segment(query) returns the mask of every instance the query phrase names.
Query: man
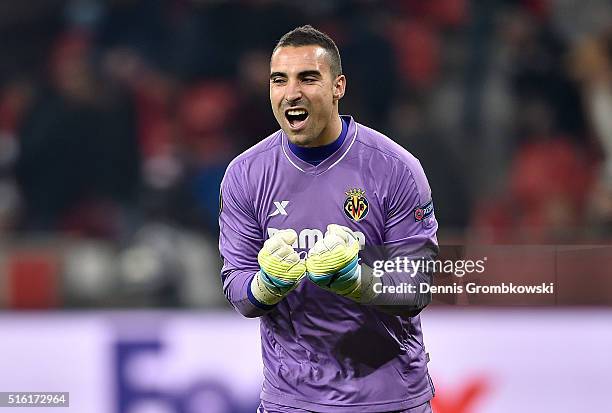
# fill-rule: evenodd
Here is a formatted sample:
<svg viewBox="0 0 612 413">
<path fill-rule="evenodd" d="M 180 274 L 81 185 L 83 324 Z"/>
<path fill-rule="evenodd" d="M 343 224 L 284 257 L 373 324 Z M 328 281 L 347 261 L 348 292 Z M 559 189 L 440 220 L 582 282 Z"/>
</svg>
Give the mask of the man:
<svg viewBox="0 0 612 413">
<path fill-rule="evenodd" d="M 371 246 L 391 257 L 432 258 L 437 253 L 436 228 L 430 189 L 420 163 L 411 155 L 384 135 L 357 123 L 349 116 L 339 116 L 338 103 L 345 93 L 346 84 L 337 47 L 329 37 L 309 26 L 302 26 L 284 35 L 273 51 L 270 66 L 270 97 L 273 111 L 281 129 L 234 159 L 227 170 L 221 186 L 220 251 L 224 261 L 222 274 L 225 296 L 242 315 L 260 318 L 264 372 L 260 412 L 430 412 L 429 402 L 434 391 L 428 372 L 418 313 L 429 303 L 432 295 L 414 289 L 400 294 L 386 294 L 380 289 L 391 286 L 431 284 L 431 275 L 424 272 L 406 273 L 386 267 L 382 277 L 374 277 L 363 261 L 373 266 Z"/>
</svg>

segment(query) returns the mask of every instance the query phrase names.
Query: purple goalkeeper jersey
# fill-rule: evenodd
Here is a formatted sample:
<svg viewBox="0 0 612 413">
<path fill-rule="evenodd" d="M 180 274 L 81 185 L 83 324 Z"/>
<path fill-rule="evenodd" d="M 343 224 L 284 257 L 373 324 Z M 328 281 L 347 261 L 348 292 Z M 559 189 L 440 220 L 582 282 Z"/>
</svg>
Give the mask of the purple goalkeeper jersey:
<svg viewBox="0 0 612 413">
<path fill-rule="evenodd" d="M 373 306 L 366 306 L 320 288 L 306 278 L 276 306 L 262 305 L 250 293 L 249 283 L 259 269 L 257 255 L 265 240 L 278 230 L 292 228 L 299 235 L 295 246 L 299 252 L 308 251 L 325 232 L 328 224 L 335 223 L 348 227 L 356 232 L 362 246 L 389 246 L 404 244 L 415 250 L 425 250 L 429 246 L 437 246 L 436 234 L 437 224 L 433 212 L 430 188 L 420 163 L 407 151 L 382 134 L 355 122 L 351 117 L 342 116 L 348 123 L 347 135 L 339 149 L 316 166 L 303 161 L 289 149 L 286 133 L 278 131 L 237 157 L 228 167 L 221 186 L 220 238 L 219 245 L 224 264 L 222 271 L 224 293 L 232 305 L 246 317 L 260 317 L 260 323 L 264 378 L 261 399 L 275 404 L 318 412 L 387 412 L 421 405 L 433 397 L 433 385 L 429 377 L 419 315 L 413 317 L 390 315 Z"/>
</svg>

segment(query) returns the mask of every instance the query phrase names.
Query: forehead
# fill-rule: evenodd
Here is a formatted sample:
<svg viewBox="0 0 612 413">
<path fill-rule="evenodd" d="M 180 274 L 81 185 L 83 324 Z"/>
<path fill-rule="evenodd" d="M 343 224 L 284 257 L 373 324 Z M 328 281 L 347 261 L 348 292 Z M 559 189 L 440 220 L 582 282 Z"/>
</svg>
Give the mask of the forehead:
<svg viewBox="0 0 612 413">
<path fill-rule="evenodd" d="M 289 46 L 279 47 L 273 54 L 271 59 L 270 66 L 271 72 L 283 72 L 288 74 L 297 73 L 304 71 L 317 70 L 323 73 L 330 72 L 330 65 L 328 53 L 323 47 L 315 45 L 293 47 Z"/>
</svg>

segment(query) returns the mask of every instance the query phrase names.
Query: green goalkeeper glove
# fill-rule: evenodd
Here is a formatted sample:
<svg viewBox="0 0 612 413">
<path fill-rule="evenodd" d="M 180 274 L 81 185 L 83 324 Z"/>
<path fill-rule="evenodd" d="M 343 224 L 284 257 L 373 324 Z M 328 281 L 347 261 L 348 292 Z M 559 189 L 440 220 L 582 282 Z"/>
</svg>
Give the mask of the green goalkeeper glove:
<svg viewBox="0 0 612 413">
<path fill-rule="evenodd" d="M 252 295 L 260 302 L 266 305 L 273 305 L 277 303 L 287 294 L 298 285 L 299 281 L 303 278 L 306 272 L 306 266 L 304 262 L 293 248 L 292 245 L 297 239 L 297 233 L 291 229 L 287 229 L 278 232 L 267 240 L 258 254 L 258 261 L 260 268 L 253 279 L 250 286 Z"/>
<path fill-rule="evenodd" d="M 358 261 L 358 255 L 360 248 L 358 239 L 349 228 L 335 224 L 329 224 L 323 238 L 316 242 L 309 252 L 306 260 L 306 264 L 309 278 L 316 284 L 321 287 L 356 301 L 360 300 L 361 268 Z"/>
</svg>

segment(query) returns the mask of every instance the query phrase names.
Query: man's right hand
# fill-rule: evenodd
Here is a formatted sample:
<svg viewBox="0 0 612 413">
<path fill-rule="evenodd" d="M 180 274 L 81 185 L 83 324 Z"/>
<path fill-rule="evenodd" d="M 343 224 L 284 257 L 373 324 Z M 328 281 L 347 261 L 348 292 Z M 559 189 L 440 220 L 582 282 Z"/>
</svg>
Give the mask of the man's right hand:
<svg viewBox="0 0 612 413">
<path fill-rule="evenodd" d="M 257 272 L 251 283 L 251 291 L 254 297 L 260 302 L 266 305 L 273 305 L 277 303 L 287 294 L 296 287 L 306 273 L 306 266 L 304 261 L 293 248 L 292 245 L 297 239 L 297 233 L 291 229 L 287 229 L 278 232 L 267 240 L 258 254 L 258 262 L 261 270 Z"/>
</svg>

